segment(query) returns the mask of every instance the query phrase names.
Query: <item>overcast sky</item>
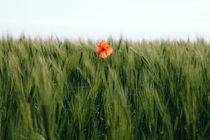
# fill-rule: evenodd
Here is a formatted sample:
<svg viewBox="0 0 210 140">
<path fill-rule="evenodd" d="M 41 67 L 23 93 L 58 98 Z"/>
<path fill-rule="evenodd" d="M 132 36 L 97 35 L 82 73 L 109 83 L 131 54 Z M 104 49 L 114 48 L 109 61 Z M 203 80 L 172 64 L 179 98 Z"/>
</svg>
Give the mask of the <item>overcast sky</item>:
<svg viewBox="0 0 210 140">
<path fill-rule="evenodd" d="M 105 39 L 111 35 L 115 38 L 121 37 L 119 35 L 132 39 L 151 39 L 166 38 L 177 39 L 181 38 L 185 39 L 189 37 L 193 39 L 197 37 L 203 37 L 207 40 L 210 40 L 210 0 L 0 0 L 0 35 L 4 35 L 8 33 L 16 37 L 18 37 L 23 31 L 26 35 L 47 37 L 53 34 L 61 37 L 73 38 L 75 39 L 79 37 L 97 39 Z"/>
</svg>

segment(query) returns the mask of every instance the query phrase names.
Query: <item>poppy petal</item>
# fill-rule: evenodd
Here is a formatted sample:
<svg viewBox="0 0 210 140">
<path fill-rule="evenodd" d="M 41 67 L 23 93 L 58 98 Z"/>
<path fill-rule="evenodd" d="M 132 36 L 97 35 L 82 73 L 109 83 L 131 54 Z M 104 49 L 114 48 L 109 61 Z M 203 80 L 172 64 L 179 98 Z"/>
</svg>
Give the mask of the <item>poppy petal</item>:
<svg viewBox="0 0 210 140">
<path fill-rule="evenodd" d="M 101 47 L 104 47 L 108 45 L 103 39 L 100 43 Z"/>
<path fill-rule="evenodd" d="M 99 55 L 101 56 L 99 57 L 106 58 L 107 56 L 107 55 L 105 51 L 102 51 Z"/>
<path fill-rule="evenodd" d="M 111 54 L 113 50 L 111 46 L 108 46 L 106 49 L 107 56 L 108 55 L 110 55 Z"/>
<path fill-rule="evenodd" d="M 99 51 L 100 52 L 102 48 L 100 48 L 102 47 L 98 44 L 96 48 L 97 52 Z"/>
<path fill-rule="evenodd" d="M 102 50 L 100 47 L 98 50 L 97 48 L 97 52 L 99 55 Z"/>
</svg>

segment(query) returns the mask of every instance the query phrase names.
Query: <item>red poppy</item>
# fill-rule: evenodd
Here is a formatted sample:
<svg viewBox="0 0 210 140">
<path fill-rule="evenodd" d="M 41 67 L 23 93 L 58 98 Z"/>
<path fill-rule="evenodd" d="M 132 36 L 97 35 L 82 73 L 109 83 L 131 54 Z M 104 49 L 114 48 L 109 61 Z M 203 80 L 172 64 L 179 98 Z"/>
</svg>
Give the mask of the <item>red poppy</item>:
<svg viewBox="0 0 210 140">
<path fill-rule="evenodd" d="M 105 58 L 112 53 L 113 50 L 111 46 L 107 44 L 103 39 L 97 46 L 97 48 L 96 46 L 97 52 L 101 58 Z"/>
</svg>

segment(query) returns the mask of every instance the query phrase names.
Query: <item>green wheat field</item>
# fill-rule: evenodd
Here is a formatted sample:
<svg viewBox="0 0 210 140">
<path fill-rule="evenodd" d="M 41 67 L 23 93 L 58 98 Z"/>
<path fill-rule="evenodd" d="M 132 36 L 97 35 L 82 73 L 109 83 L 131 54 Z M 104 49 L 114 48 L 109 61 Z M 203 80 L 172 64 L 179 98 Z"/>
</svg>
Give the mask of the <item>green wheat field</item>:
<svg viewBox="0 0 210 140">
<path fill-rule="evenodd" d="M 67 39 L 62 40 L 55 38 L 50 38 L 46 39 L 38 38 L 33 39 L 23 36 L 18 39 L 8 36 L 4 36 L 0 38 L 0 140 L 7 140 L 96 140 L 94 139 L 107 140 L 179 140 L 183 139 L 194 140 L 210 140 L 210 44 L 201 38 L 194 41 L 171 40 L 137 41 L 132 41 L 124 39 L 114 40 L 108 37 L 107 43 L 113 47 L 113 53 L 105 59 L 100 58 L 96 51 L 96 46 L 102 40 L 94 41 L 80 41 L 82 40 L 71 41 Z"/>
</svg>

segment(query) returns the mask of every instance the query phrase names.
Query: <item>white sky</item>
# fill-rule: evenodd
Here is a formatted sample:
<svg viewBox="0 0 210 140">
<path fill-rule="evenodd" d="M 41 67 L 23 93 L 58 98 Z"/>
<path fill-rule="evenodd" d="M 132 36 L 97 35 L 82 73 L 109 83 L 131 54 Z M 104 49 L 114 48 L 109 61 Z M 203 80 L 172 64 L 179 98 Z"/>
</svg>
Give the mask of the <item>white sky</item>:
<svg viewBox="0 0 210 140">
<path fill-rule="evenodd" d="M 111 35 L 115 38 L 119 38 L 121 34 L 125 37 L 132 39 L 151 39 L 166 38 L 177 39 L 181 38 L 185 39 L 189 37 L 193 39 L 197 37 L 204 37 L 205 39 L 210 41 L 210 0 L 0 0 L 0 35 L 5 35 L 8 33 L 17 38 L 23 31 L 26 35 L 47 37 L 53 34 L 60 37 L 75 38 L 75 39 L 79 37 L 97 39 L 105 39 Z"/>
</svg>

